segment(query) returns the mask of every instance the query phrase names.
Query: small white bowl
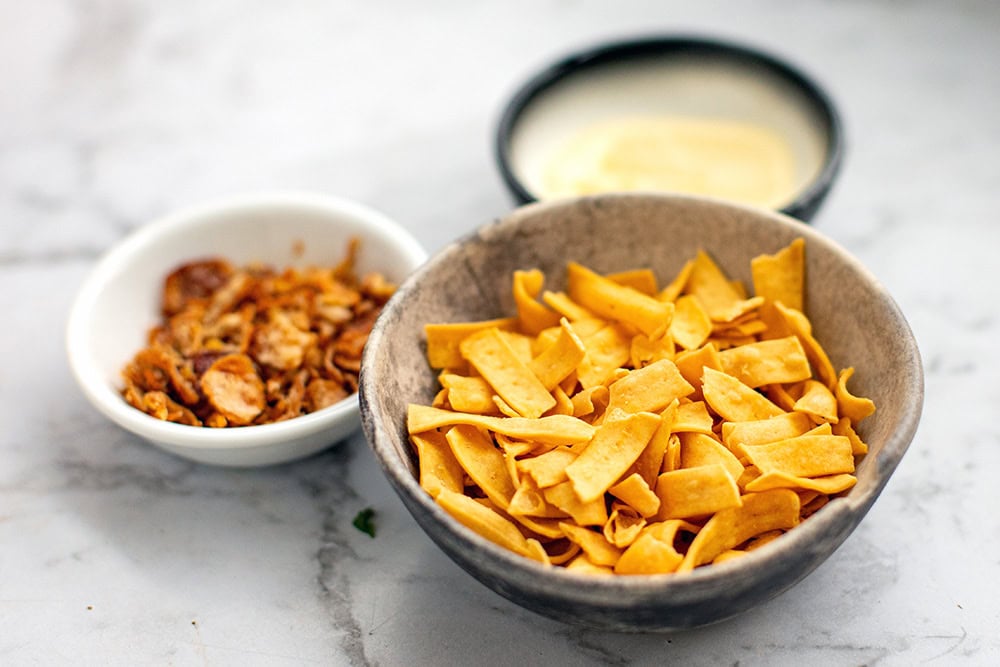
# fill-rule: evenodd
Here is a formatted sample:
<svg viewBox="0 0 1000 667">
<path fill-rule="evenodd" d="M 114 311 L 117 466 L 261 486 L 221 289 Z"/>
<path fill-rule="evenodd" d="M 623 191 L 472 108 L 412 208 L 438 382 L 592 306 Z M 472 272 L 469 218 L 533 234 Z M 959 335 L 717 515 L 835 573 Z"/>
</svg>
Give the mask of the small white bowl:
<svg viewBox="0 0 1000 667">
<path fill-rule="evenodd" d="M 144 345 L 147 332 L 158 321 L 163 281 L 171 270 L 185 262 L 214 255 L 223 257 L 238 265 L 258 261 L 282 268 L 287 266 L 334 265 L 342 259 L 352 236 L 361 240 L 357 264 L 358 274 L 377 270 L 397 284 L 426 259 L 426 252 L 415 238 L 395 222 L 366 206 L 334 197 L 299 193 L 273 193 L 233 197 L 184 210 L 147 224 L 112 248 L 98 263 L 82 285 L 70 311 L 67 329 L 67 351 L 70 367 L 85 396 L 103 414 L 127 430 L 176 455 L 203 463 L 245 467 L 275 464 L 307 456 L 349 436 L 360 426 L 357 394 L 319 411 L 279 423 L 222 429 L 188 426 L 159 420 L 128 405 L 121 396 L 121 370 Z"/>
</svg>

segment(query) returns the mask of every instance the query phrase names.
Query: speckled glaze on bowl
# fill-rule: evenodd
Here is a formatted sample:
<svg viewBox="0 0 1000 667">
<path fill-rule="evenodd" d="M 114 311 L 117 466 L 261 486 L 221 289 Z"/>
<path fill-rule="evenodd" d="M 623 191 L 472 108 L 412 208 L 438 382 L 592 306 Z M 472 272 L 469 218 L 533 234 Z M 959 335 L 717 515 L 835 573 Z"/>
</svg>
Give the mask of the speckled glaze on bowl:
<svg viewBox="0 0 1000 667">
<path fill-rule="evenodd" d="M 893 299 L 857 260 L 808 226 L 782 215 L 708 199 L 662 195 L 612 195 L 529 205 L 443 249 L 403 284 L 379 318 L 366 347 L 360 389 L 362 424 L 369 442 L 395 490 L 423 529 L 455 562 L 491 589 L 528 609 L 566 622 L 610 630 L 646 631 L 690 628 L 729 618 L 781 593 L 807 575 L 837 549 L 867 513 L 904 454 L 917 428 L 923 400 L 923 375 L 918 349 L 908 325 Z M 406 432 L 407 403 L 429 403 L 436 392 L 435 373 L 426 365 L 423 332 L 424 323 L 487 319 L 515 312 L 509 288 L 513 269 L 537 267 L 546 273 L 548 289 L 562 289 L 565 264 L 571 258 L 604 273 L 649 265 L 663 280 L 673 276 L 685 260 L 704 247 L 732 277 L 749 282 L 749 259 L 778 250 L 798 236 L 807 239 L 807 311 L 836 368 L 855 366 L 851 389 L 876 401 L 877 412 L 861 424 L 860 432 L 871 448 L 857 469 L 858 485 L 784 536 L 742 558 L 680 575 L 595 577 L 543 566 L 518 556 L 474 534 L 445 513 L 419 486 Z"/>
</svg>

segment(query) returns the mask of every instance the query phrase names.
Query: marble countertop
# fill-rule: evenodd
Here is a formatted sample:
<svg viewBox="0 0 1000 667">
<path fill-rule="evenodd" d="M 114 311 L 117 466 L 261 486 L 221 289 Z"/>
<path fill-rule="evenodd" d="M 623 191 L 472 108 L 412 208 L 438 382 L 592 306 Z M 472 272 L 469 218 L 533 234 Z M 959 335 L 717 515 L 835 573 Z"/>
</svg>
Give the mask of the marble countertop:
<svg viewBox="0 0 1000 667">
<path fill-rule="evenodd" d="M 832 665 L 997 664 L 1000 660 L 1000 599 L 990 584 L 1000 579 L 1000 425 L 1000 358 L 993 349 L 1000 332 L 1000 282 L 995 277 L 1000 241 L 1000 5 L 988 2 L 592 2 L 557 0 L 505 3 L 200 0 L 38 0 L 0 4 L 0 348 L 0 664 L 539 664 Z M 565 51 L 611 37 L 675 30 L 733 37 L 789 57 L 821 80 L 843 111 L 849 146 L 841 178 L 813 224 L 857 255 L 895 296 L 918 337 L 926 369 L 926 400 L 921 427 L 903 463 L 862 525 L 828 561 L 793 589 L 745 615 L 711 627 L 665 635 L 624 635 L 583 630 L 536 616 L 489 591 L 460 570 L 421 532 L 387 484 L 360 434 L 319 456 L 288 465 L 246 472 L 191 464 L 144 444 L 105 420 L 85 401 L 68 372 L 62 331 L 77 286 L 103 252 L 123 235 L 171 209 L 225 194 L 279 188 L 305 189 L 358 199 L 394 217 L 433 250 L 512 207 L 493 164 L 490 135 L 504 99 L 529 72 Z M 355 514 L 368 506 L 378 513 L 374 539 L 351 526 Z"/>
</svg>

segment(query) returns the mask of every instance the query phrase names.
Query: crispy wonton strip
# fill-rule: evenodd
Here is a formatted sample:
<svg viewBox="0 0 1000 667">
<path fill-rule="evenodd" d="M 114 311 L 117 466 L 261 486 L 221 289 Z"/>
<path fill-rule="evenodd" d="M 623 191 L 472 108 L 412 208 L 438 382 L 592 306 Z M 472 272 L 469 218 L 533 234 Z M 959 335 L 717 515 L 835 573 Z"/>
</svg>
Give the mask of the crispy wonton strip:
<svg viewBox="0 0 1000 667">
<path fill-rule="evenodd" d="M 620 409 L 630 413 L 639 412 L 656 412 L 662 410 L 673 401 L 687 396 L 695 390 L 683 377 L 674 362 L 665 359 L 629 373 L 624 377 L 609 386 L 610 398 L 607 411 Z"/>
<path fill-rule="evenodd" d="M 556 401 L 549 391 L 517 356 L 513 349 L 497 329 L 491 328 L 473 334 L 460 343 L 461 354 L 483 377 L 493 388 L 496 393 L 521 416 L 529 418 L 537 418 L 555 405 Z"/>
<path fill-rule="evenodd" d="M 415 434 L 411 438 L 417 449 L 419 465 L 419 484 L 432 497 L 436 497 L 443 488 L 460 494 L 464 488 L 465 471 L 452 452 L 443 434 L 436 431 L 431 431 L 421 434 Z"/>
<path fill-rule="evenodd" d="M 568 513 L 579 526 L 602 526 L 608 519 L 607 508 L 603 497 L 589 502 L 582 502 L 574 490 L 571 482 L 569 480 L 541 490 L 547 502 Z"/>
<path fill-rule="evenodd" d="M 512 290 L 522 330 L 527 333 L 535 336 L 544 329 L 554 326 L 558 323 L 559 315 L 536 300 L 544 285 L 545 278 L 543 273 L 537 269 L 527 271 L 514 271 Z"/>
<path fill-rule="evenodd" d="M 677 299 L 675 303 L 675 312 L 670 328 L 670 332 L 677 344 L 687 350 L 695 349 L 701 346 L 712 333 L 713 327 L 711 319 L 698 298 L 692 295 L 686 295 Z"/>
<path fill-rule="evenodd" d="M 593 436 L 596 428 L 579 419 L 565 415 L 553 415 L 535 419 L 494 417 L 455 412 L 411 403 L 408 407 L 408 427 L 410 435 L 446 426 L 458 424 L 470 424 L 514 438 L 555 445 L 565 445 L 588 442 Z"/>
<path fill-rule="evenodd" d="M 660 500 L 638 472 L 633 474 L 609 488 L 609 493 L 618 498 L 634 509 L 644 518 L 655 516 L 660 506 Z"/>
<path fill-rule="evenodd" d="M 439 381 L 444 388 L 448 390 L 447 398 L 450 405 L 455 411 L 479 414 L 488 414 L 496 412 L 496 407 L 493 401 L 494 392 L 488 383 L 481 377 L 459 375 L 452 373 L 442 372 L 439 377 Z"/>
<path fill-rule="evenodd" d="M 853 376 L 854 370 L 852 366 L 841 371 L 836 385 L 835 392 L 839 408 L 839 414 L 850 419 L 855 424 L 874 413 L 876 405 L 869 399 L 852 395 L 847 388 L 847 382 Z"/>
<path fill-rule="evenodd" d="M 728 421 L 753 421 L 781 415 L 784 411 L 766 398 L 730 375 L 705 367 L 702 379 L 702 390 L 706 401 L 714 411 Z"/>
<path fill-rule="evenodd" d="M 559 334 L 553 344 L 536 357 L 527 365 L 547 390 L 552 391 L 557 385 L 574 372 L 586 354 L 586 350 L 583 343 L 565 318 L 561 318 L 560 323 Z"/>
<path fill-rule="evenodd" d="M 621 549 L 627 548 L 639 535 L 646 524 L 646 518 L 642 516 L 632 507 L 626 504 L 614 502 L 612 506 L 612 511 L 607 522 L 603 526 L 603 535 L 610 544 Z"/>
<path fill-rule="evenodd" d="M 725 422 L 722 426 L 722 432 L 723 442 L 730 448 L 738 444 L 752 445 L 763 444 L 802 435 L 814 426 L 813 422 L 806 414 L 798 412 L 790 412 L 762 420 L 734 422 Z"/>
<path fill-rule="evenodd" d="M 460 424 L 449 429 L 445 436 L 455 458 L 475 484 L 479 487 L 494 504 L 503 509 L 507 508 L 516 489 L 508 470 L 504 455 L 484 432 L 474 426 Z"/>
<path fill-rule="evenodd" d="M 805 239 L 798 238 L 773 255 L 761 255 L 751 259 L 751 271 L 755 294 L 772 301 L 779 301 L 788 307 L 803 311 L 804 280 L 805 268 L 804 259 Z"/>
<path fill-rule="evenodd" d="M 535 560 L 541 560 L 536 550 L 528 543 L 536 540 L 526 539 L 516 525 L 488 507 L 463 494 L 442 489 L 436 499 L 437 503 L 458 521 L 484 538 L 517 553 Z"/>
<path fill-rule="evenodd" d="M 742 496 L 742 505 L 718 512 L 708 521 L 695 538 L 677 571 L 682 572 L 690 571 L 699 565 L 710 562 L 718 555 L 741 544 L 754 536 L 772 530 L 793 528 L 799 521 L 800 502 L 797 494 L 784 488 Z"/>
<path fill-rule="evenodd" d="M 750 462 L 764 473 L 779 472 L 795 476 L 814 477 L 854 472 L 854 463 L 851 443 L 847 437 L 833 435 L 804 435 L 767 444 L 748 446 L 742 448 Z"/>
<path fill-rule="evenodd" d="M 683 556 L 677 551 L 674 545 L 679 532 L 697 533 L 698 527 L 688 522 L 680 520 L 669 520 L 648 526 L 622 555 L 616 563 L 614 569 L 617 574 L 665 574 L 674 572 L 683 560 Z"/>
<path fill-rule="evenodd" d="M 568 264 L 568 292 L 571 299 L 597 314 L 612 320 L 631 324 L 653 339 L 668 331 L 674 308 L 672 303 L 659 301 L 652 297 L 625 286 L 620 285 L 574 262 Z"/>
<path fill-rule="evenodd" d="M 590 561 L 598 565 L 614 566 L 621 554 L 621 550 L 608 542 L 602 534 L 586 528 L 564 522 L 559 524 L 567 538 L 580 546 Z"/>
<path fill-rule="evenodd" d="M 659 476 L 656 486 L 656 495 L 660 498 L 661 506 L 656 520 L 683 519 L 709 515 L 739 505 L 741 501 L 739 491 L 735 481 L 723 465 L 713 464 L 691 468 L 683 468 L 663 473 Z"/>
<path fill-rule="evenodd" d="M 770 340 L 744 345 L 720 352 L 719 356 L 724 372 L 736 378 L 751 388 L 755 388 L 770 384 L 797 382 L 811 378 L 811 370 L 804 350 L 798 338 L 791 336 L 785 338 Z"/>
<path fill-rule="evenodd" d="M 694 267 L 694 260 L 688 260 L 682 267 L 670 283 L 661 290 L 657 297 L 659 300 L 672 302 L 676 301 L 686 286 L 689 277 Z"/>
<path fill-rule="evenodd" d="M 823 383 L 811 379 L 806 381 L 802 395 L 797 399 L 793 406 L 794 411 L 805 413 L 814 419 L 817 423 L 821 422 L 834 423 L 838 422 L 838 407 L 836 397 Z"/>
<path fill-rule="evenodd" d="M 437 323 L 425 325 L 425 333 L 427 345 L 427 356 L 429 365 L 436 369 L 460 367 L 465 363 L 459 349 L 460 342 L 477 331 L 492 328 L 507 330 L 515 328 L 517 324 L 517 319 L 511 317 L 478 322 L 458 323 Z"/>
<path fill-rule="evenodd" d="M 755 492 L 778 488 L 803 489 L 830 495 L 840 493 L 854 486 L 857 480 L 855 476 L 848 473 L 841 473 L 832 475 L 808 478 L 791 475 L 780 472 L 770 472 L 754 479 L 746 484 L 745 491 L 750 492 Z"/>
<path fill-rule="evenodd" d="M 567 466 L 566 472 L 577 494 L 583 502 L 593 501 L 601 497 L 607 490 L 636 460 L 661 422 L 660 415 L 645 412 L 631 414 L 617 413 L 603 423 L 578 458 Z"/>
<path fill-rule="evenodd" d="M 721 464 L 735 481 L 742 475 L 744 467 L 733 453 L 714 437 L 700 433 L 682 433 L 678 435 L 681 443 L 681 468 L 691 468 L 714 464 Z"/>
<path fill-rule="evenodd" d="M 517 461 L 517 467 L 519 471 L 533 479 L 537 486 L 542 489 L 555 485 L 568 479 L 564 469 L 577 458 L 578 454 L 569 448 L 563 447 L 557 447 L 545 453 Z"/>
</svg>

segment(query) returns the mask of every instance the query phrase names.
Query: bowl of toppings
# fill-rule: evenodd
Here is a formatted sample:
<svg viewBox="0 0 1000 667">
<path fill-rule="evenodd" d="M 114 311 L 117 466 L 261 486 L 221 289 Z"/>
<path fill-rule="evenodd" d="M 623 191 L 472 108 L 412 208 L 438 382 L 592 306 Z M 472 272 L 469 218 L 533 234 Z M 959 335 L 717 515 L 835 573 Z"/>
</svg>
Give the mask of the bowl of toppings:
<svg viewBox="0 0 1000 667">
<path fill-rule="evenodd" d="M 890 295 L 856 259 L 812 228 L 782 214 L 714 199 L 667 194 L 615 194 L 530 204 L 446 247 L 405 280 L 381 313 L 364 352 L 360 391 L 363 428 L 387 477 L 417 522 L 447 555 L 486 586 L 528 609 L 567 622 L 611 630 L 670 630 L 704 625 L 741 613 L 791 587 L 832 554 L 863 518 L 886 484 L 915 434 L 923 402 L 923 377 L 918 349 L 908 324 Z"/>
<path fill-rule="evenodd" d="M 713 38 L 690 35 L 663 35 L 605 43 L 570 54 L 542 68 L 515 91 L 503 111 L 496 128 L 495 157 L 505 185 L 519 203 L 620 191 L 663 191 L 725 198 L 778 210 L 804 221 L 813 218 L 837 176 L 844 149 L 843 131 L 836 105 L 815 79 L 782 58 L 753 47 Z"/>
<path fill-rule="evenodd" d="M 397 284 L 426 259 L 425 250 L 403 227 L 364 205 L 333 197 L 300 193 L 275 193 L 232 197 L 173 213 L 139 228 L 102 257 L 80 288 L 67 319 L 67 350 L 70 367 L 84 394 L 99 411 L 127 430 L 179 456 L 206 463 L 233 466 L 260 466 L 302 458 L 347 437 L 360 426 L 356 393 L 361 354 L 372 325 Z"/>
</svg>

